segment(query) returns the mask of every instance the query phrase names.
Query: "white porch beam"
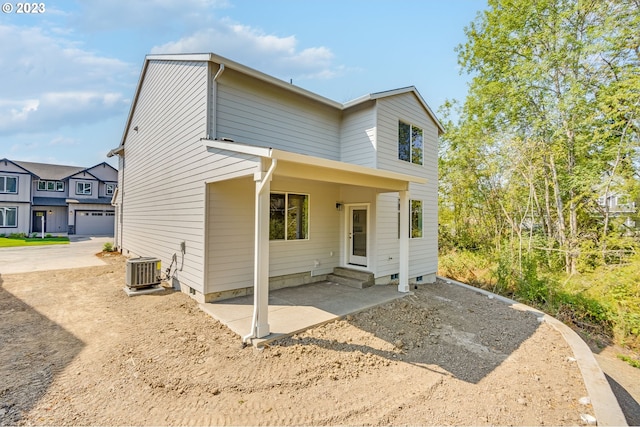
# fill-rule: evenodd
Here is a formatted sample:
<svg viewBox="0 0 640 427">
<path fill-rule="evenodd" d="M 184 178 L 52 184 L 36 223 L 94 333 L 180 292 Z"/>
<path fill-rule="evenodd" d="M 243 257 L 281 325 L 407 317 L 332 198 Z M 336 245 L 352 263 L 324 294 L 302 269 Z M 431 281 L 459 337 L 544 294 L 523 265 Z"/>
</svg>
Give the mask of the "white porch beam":
<svg viewBox="0 0 640 427">
<path fill-rule="evenodd" d="M 409 232 L 410 206 L 409 191 L 404 190 L 399 192 L 400 198 L 400 220 L 399 265 L 399 278 L 398 291 L 405 293 L 410 291 L 409 282 Z"/>
</svg>

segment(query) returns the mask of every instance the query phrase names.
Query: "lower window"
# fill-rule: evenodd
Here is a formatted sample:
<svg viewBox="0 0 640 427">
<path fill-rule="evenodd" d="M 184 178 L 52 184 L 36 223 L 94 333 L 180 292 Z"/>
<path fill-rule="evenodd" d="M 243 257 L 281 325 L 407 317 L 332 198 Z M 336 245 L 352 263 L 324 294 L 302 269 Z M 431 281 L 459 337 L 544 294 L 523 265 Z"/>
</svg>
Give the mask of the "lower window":
<svg viewBox="0 0 640 427">
<path fill-rule="evenodd" d="M 422 200 L 410 200 L 410 221 L 409 228 L 410 226 L 409 234 L 410 238 L 421 238 L 423 235 L 423 225 L 422 204 Z M 398 220 L 398 240 L 400 237 L 400 201 L 398 198 L 398 212 L 397 216 Z"/>
<path fill-rule="evenodd" d="M 17 207 L 0 207 L 0 227 L 17 227 Z"/>
<path fill-rule="evenodd" d="M 422 201 L 418 200 L 411 200 L 410 213 L 411 214 L 410 221 L 411 235 L 410 233 L 411 238 L 421 238 L 423 235 L 423 224 L 422 205 Z"/>
<path fill-rule="evenodd" d="M 272 193 L 270 196 L 270 231 L 269 229 L 270 240 L 303 240 L 308 238 L 308 218 L 309 214 L 308 209 L 309 196 L 307 195 L 288 193 Z"/>
</svg>

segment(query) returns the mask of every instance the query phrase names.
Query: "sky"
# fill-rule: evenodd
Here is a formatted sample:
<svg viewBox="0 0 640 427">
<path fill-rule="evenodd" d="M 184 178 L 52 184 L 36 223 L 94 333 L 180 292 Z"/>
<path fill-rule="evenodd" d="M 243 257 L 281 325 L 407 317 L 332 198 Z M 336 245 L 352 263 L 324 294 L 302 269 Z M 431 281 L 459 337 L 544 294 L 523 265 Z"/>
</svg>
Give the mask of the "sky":
<svg viewBox="0 0 640 427">
<path fill-rule="evenodd" d="M 18 13 L 19 2 L 4 2 L 0 14 L 0 158 L 89 167 L 104 161 L 116 166 L 116 158 L 106 159 L 106 152 L 119 146 L 145 55 L 163 53 L 214 53 L 342 103 L 372 93 L 414 85 L 434 112 L 448 99 L 464 100 L 470 78 L 460 72 L 455 47 L 467 41 L 463 30 L 487 6 L 485 0 L 68 0 L 38 2 L 37 13 Z"/>
</svg>

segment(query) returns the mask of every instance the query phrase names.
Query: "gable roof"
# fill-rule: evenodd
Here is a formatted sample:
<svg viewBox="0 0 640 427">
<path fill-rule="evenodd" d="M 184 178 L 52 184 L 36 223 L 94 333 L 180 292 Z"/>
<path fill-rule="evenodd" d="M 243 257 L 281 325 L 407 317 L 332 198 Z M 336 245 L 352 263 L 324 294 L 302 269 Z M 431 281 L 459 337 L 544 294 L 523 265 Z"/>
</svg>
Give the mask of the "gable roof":
<svg viewBox="0 0 640 427">
<path fill-rule="evenodd" d="M 35 178 L 43 180 L 50 180 L 61 181 L 66 180 L 80 173 L 86 172 L 92 178 L 100 181 L 101 180 L 89 172 L 89 170 L 101 165 L 104 164 L 115 170 L 112 166 L 105 162 L 103 162 L 97 165 L 87 168 L 80 166 L 59 165 L 43 163 L 20 161 L 5 159 L 1 159 L 0 161 L 7 161 L 19 167 L 28 173 L 32 174 Z"/>
<path fill-rule="evenodd" d="M 422 106 L 427 112 L 430 117 L 435 123 L 438 128 L 440 134 L 444 133 L 444 128 L 415 86 L 409 86 L 403 88 L 373 93 L 366 95 L 343 104 L 343 109 L 352 107 L 368 101 L 409 93 L 413 93 L 416 97 Z"/>
<path fill-rule="evenodd" d="M 13 163 L 32 173 L 34 175 L 40 179 L 57 180 L 63 180 L 74 174 L 84 170 L 84 167 L 74 166 L 58 165 L 41 163 L 18 161 L 13 161 Z"/>
<path fill-rule="evenodd" d="M 30 171 L 21 166 L 15 162 L 10 160 L 6 158 L 2 158 L 4 159 L 0 159 L 0 162 L 4 163 L 6 166 L 9 162 L 10 163 L 18 168 L 23 170 L 25 173 L 33 175 L 34 174 Z"/>
<path fill-rule="evenodd" d="M 133 99 L 119 146 L 108 153 L 108 158 L 122 151 L 131 122 L 149 62 L 154 61 L 180 61 L 211 62 L 221 64 L 218 73 L 222 73 L 226 67 L 291 92 L 319 102 L 336 109 L 343 110 L 367 101 L 410 92 L 414 93 L 430 117 L 435 122 L 440 134 L 444 132 L 444 128 L 428 105 L 414 86 L 369 94 L 343 104 L 277 78 L 216 54 L 212 53 L 190 53 L 185 54 L 152 54 L 146 56 Z"/>
</svg>

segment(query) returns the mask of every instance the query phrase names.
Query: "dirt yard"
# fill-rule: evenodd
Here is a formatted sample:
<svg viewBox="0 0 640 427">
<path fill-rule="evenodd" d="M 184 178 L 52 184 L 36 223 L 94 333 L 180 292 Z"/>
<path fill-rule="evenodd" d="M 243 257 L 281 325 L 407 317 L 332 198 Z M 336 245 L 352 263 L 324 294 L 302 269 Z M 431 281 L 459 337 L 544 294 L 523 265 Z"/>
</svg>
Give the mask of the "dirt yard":
<svg viewBox="0 0 640 427">
<path fill-rule="evenodd" d="M 455 425 L 581 425 L 581 414 L 593 414 L 592 406 L 582 399 L 587 393 L 570 349 L 557 332 L 529 313 L 517 311 L 477 293 L 442 283 L 422 286 L 410 296 L 282 340 L 262 350 L 242 346 L 240 338 L 200 310 L 187 295 L 169 290 L 153 295 L 127 297 L 124 292 L 124 259 L 118 255 L 106 258 L 108 266 L 0 276 L 0 424 L 45 425 Z"/>
</svg>

